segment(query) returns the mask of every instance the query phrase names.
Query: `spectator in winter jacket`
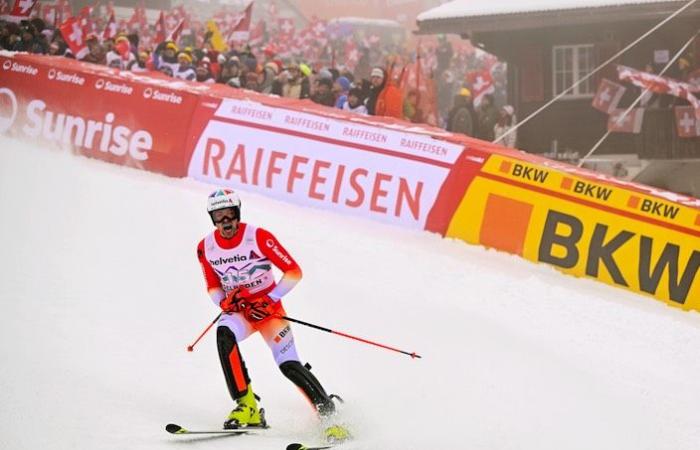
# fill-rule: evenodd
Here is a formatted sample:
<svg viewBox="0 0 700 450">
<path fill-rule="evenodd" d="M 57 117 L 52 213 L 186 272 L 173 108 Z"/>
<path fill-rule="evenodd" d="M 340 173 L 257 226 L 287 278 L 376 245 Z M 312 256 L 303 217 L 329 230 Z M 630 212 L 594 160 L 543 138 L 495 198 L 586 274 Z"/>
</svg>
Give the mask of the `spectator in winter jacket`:
<svg viewBox="0 0 700 450">
<path fill-rule="evenodd" d="M 233 56 L 222 64 L 222 67 L 218 82 L 232 87 L 239 88 L 241 87 L 240 72 L 240 63 L 237 57 Z"/>
<path fill-rule="evenodd" d="M 399 119 L 403 119 L 403 108 L 404 104 L 402 91 L 399 87 L 396 80 L 392 75 L 390 71 L 386 76 L 386 81 L 384 87 L 380 93 L 375 106 L 375 115 L 378 116 L 393 117 Z"/>
<path fill-rule="evenodd" d="M 497 143 L 506 147 L 515 148 L 517 139 L 517 131 L 514 131 L 506 135 L 517 123 L 513 106 L 509 105 L 505 105 L 500 110 L 500 116 L 497 123 L 494 128 L 494 136 L 496 140 L 505 135 L 506 136 Z"/>
<path fill-rule="evenodd" d="M 296 64 L 290 64 L 287 68 L 287 73 L 286 80 L 282 86 L 282 96 L 288 98 L 301 99 L 308 98 L 310 94 L 310 87 L 308 77 L 302 74 L 300 65 Z"/>
<path fill-rule="evenodd" d="M 105 55 L 106 62 L 109 67 L 116 68 L 122 70 L 126 70 L 129 64 L 136 59 L 131 50 L 129 40 L 124 36 L 119 36 L 115 41 L 114 48 Z"/>
<path fill-rule="evenodd" d="M 156 48 L 153 57 L 154 68 L 171 76 L 174 76 L 179 66 L 177 55 L 178 49 L 177 45 L 171 41 L 166 41 L 159 44 Z M 167 67 L 167 71 L 163 69 Z"/>
<path fill-rule="evenodd" d="M 43 36 L 30 24 L 27 23 L 21 27 L 19 35 L 19 40 L 15 40 L 14 44 L 10 50 L 15 51 L 44 54 L 48 52 L 48 44 Z"/>
<path fill-rule="evenodd" d="M 450 106 L 453 101 L 454 97 L 458 90 L 458 84 L 452 71 L 447 70 L 442 73 L 438 82 L 437 95 L 437 100 L 438 112 L 441 118 L 446 118 L 450 109 Z"/>
<path fill-rule="evenodd" d="M 476 127 L 476 117 L 471 100 L 471 92 L 466 88 L 462 88 L 458 94 L 454 97 L 453 106 L 450 110 L 447 116 L 447 131 L 463 134 L 469 136 L 474 136 L 474 132 Z"/>
<path fill-rule="evenodd" d="M 89 34 L 86 42 L 88 49 L 88 54 L 81 61 L 97 64 L 106 65 L 106 53 L 104 49 L 100 43 L 97 36 L 93 34 Z"/>
<path fill-rule="evenodd" d="M 149 71 L 148 64 L 149 59 L 150 55 L 147 52 L 143 51 L 138 54 L 136 59 L 128 64 L 127 70 L 137 73 Z"/>
<path fill-rule="evenodd" d="M 362 89 L 358 87 L 354 87 L 349 90 L 347 98 L 347 102 L 345 102 L 342 108 L 343 110 L 365 115 L 367 114 L 367 109 L 364 103 L 364 97 Z"/>
<path fill-rule="evenodd" d="M 317 80 L 316 83 L 316 88 L 315 92 L 311 95 L 311 100 L 316 103 L 331 107 L 335 106 L 335 97 L 332 91 L 333 83 L 331 79 L 324 77 Z"/>
<path fill-rule="evenodd" d="M 178 62 L 179 64 L 177 69 L 174 73 L 173 76 L 180 79 L 192 81 L 196 79 L 196 73 L 193 66 L 192 62 L 192 58 L 189 53 L 182 51 L 178 54 Z"/>
<path fill-rule="evenodd" d="M 215 79 L 212 73 L 210 61 L 208 57 L 204 57 L 197 65 L 195 71 L 196 75 L 196 79 L 198 82 L 209 83 L 215 83 Z"/>
<path fill-rule="evenodd" d="M 263 69 L 262 76 L 263 74 L 263 79 L 260 85 L 259 92 L 267 94 L 271 94 L 274 88 L 275 80 L 279 74 L 280 70 L 279 65 L 275 62 L 271 61 L 266 63 Z"/>
<path fill-rule="evenodd" d="M 496 103 L 492 94 L 485 94 L 482 100 L 477 113 L 478 117 L 478 124 L 477 137 L 483 140 L 491 142 L 495 139 L 494 128 L 499 119 L 500 114 L 494 103 Z"/>
<path fill-rule="evenodd" d="M 336 99 L 335 104 L 336 108 L 342 109 L 344 104 L 347 102 L 348 93 L 351 84 L 347 77 L 343 76 L 339 76 L 333 84 L 333 93 Z"/>
<path fill-rule="evenodd" d="M 365 103 L 369 115 L 376 115 L 376 110 L 377 102 L 381 93 L 385 86 L 386 82 L 386 72 L 381 67 L 376 67 L 372 69 L 370 76 L 370 84 L 369 93 Z"/>
<path fill-rule="evenodd" d="M 260 86 L 259 85 L 259 76 L 256 72 L 252 71 L 247 71 L 244 78 L 243 77 L 244 83 L 243 88 L 253 91 L 259 91 Z"/>
</svg>

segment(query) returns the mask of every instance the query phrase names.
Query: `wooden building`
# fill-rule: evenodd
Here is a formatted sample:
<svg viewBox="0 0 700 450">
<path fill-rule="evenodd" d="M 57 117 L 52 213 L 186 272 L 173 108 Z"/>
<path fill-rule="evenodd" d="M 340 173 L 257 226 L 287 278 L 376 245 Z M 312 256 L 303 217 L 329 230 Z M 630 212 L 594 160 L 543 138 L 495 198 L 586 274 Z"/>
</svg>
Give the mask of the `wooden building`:
<svg viewBox="0 0 700 450">
<path fill-rule="evenodd" d="M 522 119 L 564 90 L 683 6 L 688 1 L 649 0 L 460 0 L 449 2 L 420 14 L 417 21 L 420 34 L 454 33 L 471 40 L 508 63 L 508 100 L 515 106 L 518 118 Z M 556 148 L 559 152 L 572 151 L 585 155 L 607 130 L 607 115 L 593 108 L 591 103 L 601 77 L 617 81 L 616 65 L 612 64 L 542 112 L 519 130 L 518 147 L 531 152 L 544 153 Z M 700 158 L 700 138 L 680 138 L 676 133 L 672 104 L 688 104 L 664 95 L 658 106 L 646 110 L 641 134 L 613 133 L 598 150 L 598 154 L 634 153 L 646 159 Z M 620 57 L 615 63 L 643 70 L 650 63 L 657 73 L 700 27 L 700 1 L 680 14 Z M 697 70 L 700 62 L 700 39 L 696 39 L 686 59 Z M 641 91 L 627 83 L 627 93 L 620 106 L 628 106 Z M 675 64 L 666 76 L 679 77 L 679 65 Z"/>
</svg>

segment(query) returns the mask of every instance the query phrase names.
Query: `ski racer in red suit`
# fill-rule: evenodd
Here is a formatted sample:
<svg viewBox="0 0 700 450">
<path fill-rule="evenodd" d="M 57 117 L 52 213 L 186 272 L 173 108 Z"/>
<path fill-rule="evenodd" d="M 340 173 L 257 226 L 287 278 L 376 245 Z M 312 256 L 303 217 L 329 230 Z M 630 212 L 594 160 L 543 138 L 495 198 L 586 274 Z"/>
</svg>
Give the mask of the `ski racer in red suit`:
<svg viewBox="0 0 700 450">
<path fill-rule="evenodd" d="M 209 196 L 207 210 L 217 229 L 198 243 L 197 254 L 212 301 L 223 310 L 217 329 L 217 344 L 220 360 L 230 395 L 237 404 L 224 423 L 224 429 L 248 427 L 266 427 L 264 411 L 258 408 L 256 397 L 238 344 L 256 331 L 261 333 L 282 373 L 304 393 L 322 418 L 331 418 L 335 411 L 334 402 L 310 370 L 310 366 L 301 364 L 289 322 L 281 318 L 285 313 L 281 300 L 301 279 L 302 271 L 294 259 L 270 232 L 241 221 L 241 202 L 237 194 L 229 189 L 218 189 Z M 348 438 L 347 430 L 338 424 L 326 428 L 326 436 L 333 441 Z M 273 265 L 284 273 L 278 283 L 272 271 Z"/>
</svg>

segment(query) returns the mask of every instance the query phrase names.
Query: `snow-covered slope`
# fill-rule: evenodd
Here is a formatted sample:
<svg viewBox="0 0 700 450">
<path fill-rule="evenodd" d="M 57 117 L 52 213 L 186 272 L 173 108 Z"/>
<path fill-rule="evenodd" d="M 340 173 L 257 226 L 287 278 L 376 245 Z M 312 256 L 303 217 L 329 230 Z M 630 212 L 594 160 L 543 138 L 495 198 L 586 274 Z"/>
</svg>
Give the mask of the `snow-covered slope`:
<svg viewBox="0 0 700 450">
<path fill-rule="evenodd" d="M 290 205 L 242 191 L 244 219 L 272 230 L 301 263 L 306 277 L 285 301 L 288 315 L 421 353 L 425 359 L 417 360 L 302 327 L 294 327 L 298 349 L 330 391 L 343 395 L 348 403 L 343 415 L 359 437 L 348 449 L 534 449 L 696 450 L 700 441 L 700 316 L 670 309 L 661 303 L 587 280 L 574 279 L 508 255 L 425 234 Z M 213 332 L 190 354 L 184 349 L 218 312 L 206 295 L 195 255 L 196 242 L 212 227 L 203 207 L 211 186 L 136 171 L 0 138 L 0 356 L 0 449 L 282 449 L 289 441 L 315 441 L 314 418 L 302 397 L 275 367 L 272 357 L 257 335 L 243 343 L 244 357 L 273 427 L 267 435 L 190 440 L 166 434 L 162 428 L 170 421 L 194 428 L 218 427 L 231 407 L 217 358 Z"/>
</svg>

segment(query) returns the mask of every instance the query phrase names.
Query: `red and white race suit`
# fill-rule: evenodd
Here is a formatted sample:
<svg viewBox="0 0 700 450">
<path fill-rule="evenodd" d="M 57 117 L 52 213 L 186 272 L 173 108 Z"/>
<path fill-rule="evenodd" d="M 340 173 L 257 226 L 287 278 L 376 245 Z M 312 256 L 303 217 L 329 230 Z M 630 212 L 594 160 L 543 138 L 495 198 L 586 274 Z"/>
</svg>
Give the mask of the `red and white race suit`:
<svg viewBox="0 0 700 450">
<path fill-rule="evenodd" d="M 301 278 L 302 274 L 300 267 L 274 236 L 268 231 L 241 222 L 232 239 L 224 239 L 217 230 L 211 233 L 198 243 L 197 253 L 203 272 L 209 294 L 213 302 L 218 306 L 228 291 L 240 287 L 246 288 L 251 294 L 252 298 L 268 295 L 276 304 L 276 312 L 285 315 L 280 299 L 291 290 Z M 222 315 L 218 325 L 228 327 L 234 334 L 237 341 L 241 342 L 253 333 L 259 331 L 270 348 L 278 365 L 291 360 L 299 360 L 290 326 L 286 319 L 272 318 L 258 322 L 250 322 L 240 313 L 227 313 Z M 279 282 L 274 279 L 273 266 L 282 271 L 283 275 Z"/>
</svg>

